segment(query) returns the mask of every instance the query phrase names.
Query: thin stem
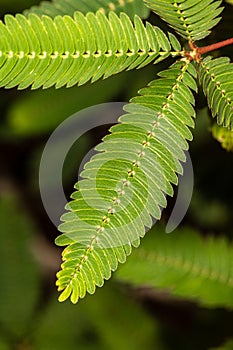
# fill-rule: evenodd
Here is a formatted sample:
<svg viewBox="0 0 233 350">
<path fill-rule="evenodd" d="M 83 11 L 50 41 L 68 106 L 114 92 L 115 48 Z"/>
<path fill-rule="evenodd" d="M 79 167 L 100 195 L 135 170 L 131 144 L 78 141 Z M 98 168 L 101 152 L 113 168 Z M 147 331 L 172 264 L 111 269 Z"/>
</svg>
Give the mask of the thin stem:
<svg viewBox="0 0 233 350">
<path fill-rule="evenodd" d="M 198 48 L 197 49 L 198 54 L 202 55 L 203 54 L 208 52 L 213 51 L 217 49 L 228 45 L 233 44 L 233 38 L 232 38 L 225 40 L 221 42 L 220 42 L 210 45 Z"/>
</svg>

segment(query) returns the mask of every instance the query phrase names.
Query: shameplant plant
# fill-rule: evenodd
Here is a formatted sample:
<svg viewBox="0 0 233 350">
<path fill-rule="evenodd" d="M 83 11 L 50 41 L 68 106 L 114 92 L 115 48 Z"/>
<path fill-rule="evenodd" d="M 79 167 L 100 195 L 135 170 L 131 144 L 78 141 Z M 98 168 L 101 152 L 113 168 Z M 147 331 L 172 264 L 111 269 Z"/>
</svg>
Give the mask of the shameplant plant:
<svg viewBox="0 0 233 350">
<path fill-rule="evenodd" d="M 0 24 L 0 87 L 24 89 L 31 86 L 32 89 L 81 85 L 89 81 L 94 82 L 125 70 L 143 67 L 150 63 L 156 64 L 168 57 L 173 57 L 175 61 L 169 68 L 161 72 L 144 88 L 124 108 L 126 113 L 119 118 L 119 123 L 110 129 L 110 133 L 96 148 L 97 152 L 86 165 L 81 175 L 83 179 L 74 186 L 76 190 L 72 195 L 72 201 L 68 204 L 59 229 L 62 233 L 56 240 L 57 245 L 66 247 L 62 253 L 63 262 L 57 276 L 58 290 L 62 292 L 59 298 L 60 302 L 70 297 L 74 304 L 87 293 L 94 293 L 96 286 L 103 286 L 104 280 L 110 278 L 112 271 L 116 270 L 119 262 L 123 264 L 133 248 L 139 246 L 141 237 L 145 235 L 145 228 L 152 227 L 152 218 L 160 219 L 161 209 L 166 206 L 166 195 L 173 195 L 173 184 L 177 185 L 177 174 L 182 173 L 181 161 L 185 161 L 185 153 L 192 138 L 190 128 L 194 127 L 195 112 L 193 91 L 197 92 L 197 81 L 201 85 L 206 96 L 209 107 L 218 124 L 228 130 L 233 130 L 233 66 L 227 57 L 212 58 L 211 56 L 203 57 L 208 52 L 233 43 L 233 38 L 204 47 L 199 47 L 196 42 L 206 37 L 219 21 L 219 16 L 223 9 L 220 5 L 222 1 L 204 0 L 115 0 L 110 2 L 106 0 L 54 0 L 40 5 L 15 16 L 7 15 Z M 154 11 L 181 37 L 186 40 L 189 46 L 188 50 L 183 49 L 177 37 L 172 33 L 165 34 L 160 28 L 142 20 L 148 17 L 150 10 Z"/>
</svg>

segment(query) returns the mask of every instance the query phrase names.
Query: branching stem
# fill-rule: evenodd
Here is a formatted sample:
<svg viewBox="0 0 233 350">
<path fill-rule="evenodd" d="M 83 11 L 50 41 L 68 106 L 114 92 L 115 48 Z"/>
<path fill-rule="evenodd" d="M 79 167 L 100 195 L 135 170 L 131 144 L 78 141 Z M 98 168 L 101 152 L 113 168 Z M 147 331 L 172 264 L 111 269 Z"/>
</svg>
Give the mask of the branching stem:
<svg viewBox="0 0 233 350">
<path fill-rule="evenodd" d="M 213 51 L 219 48 L 233 44 L 233 38 L 231 38 L 226 40 L 210 45 L 199 48 L 197 48 L 197 52 L 202 55 L 203 54 L 208 52 Z"/>
<path fill-rule="evenodd" d="M 191 41 L 189 44 L 190 48 L 193 51 L 187 51 L 185 54 L 186 57 L 190 60 L 196 60 L 197 62 L 200 61 L 201 57 L 201 55 L 208 52 L 213 51 L 219 48 L 233 44 L 233 38 L 231 38 L 217 43 L 202 47 L 197 47 L 194 42 Z"/>
</svg>

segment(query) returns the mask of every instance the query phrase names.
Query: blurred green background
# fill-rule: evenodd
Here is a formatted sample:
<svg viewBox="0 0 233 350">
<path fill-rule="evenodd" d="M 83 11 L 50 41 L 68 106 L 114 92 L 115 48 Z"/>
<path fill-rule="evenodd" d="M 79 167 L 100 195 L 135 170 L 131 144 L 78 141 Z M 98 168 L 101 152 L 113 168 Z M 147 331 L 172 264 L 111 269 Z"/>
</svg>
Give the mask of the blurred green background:
<svg viewBox="0 0 233 350">
<path fill-rule="evenodd" d="M 152 65 L 141 70 L 123 73 L 92 85 L 86 85 L 79 88 L 18 91 L 14 89 L 0 91 L 0 108 L 1 112 L 0 131 L 0 316 L 0 350 L 71 350 L 75 349 L 86 350 L 145 349 L 172 350 L 233 349 L 233 313 L 225 308 L 208 309 L 188 300 L 176 299 L 166 293 L 133 288 L 118 282 L 113 278 L 93 296 L 88 296 L 75 306 L 68 303 L 58 304 L 55 283 L 55 273 L 59 268 L 61 251 L 53 243 L 58 232 L 46 215 L 39 195 L 38 174 L 40 158 L 47 139 L 53 130 L 65 119 L 74 113 L 86 107 L 105 102 L 120 101 L 127 101 L 136 94 L 138 90 L 156 77 L 157 69 L 165 68 L 171 63 L 169 60 L 158 67 Z M 217 236 L 224 235 L 231 241 L 233 237 L 233 188 L 232 184 L 233 172 L 233 154 L 222 149 L 219 143 L 211 137 L 210 128 L 211 122 L 204 98 L 201 94 L 197 100 L 198 110 L 197 123 L 190 151 L 193 163 L 195 176 L 195 185 L 192 201 L 188 212 L 182 224 L 196 229 L 204 236 L 210 233 Z M 66 160 L 64 171 L 64 185 L 68 198 L 77 179 L 77 168 L 88 150 L 98 143 L 107 131 L 106 127 L 100 127 L 85 134 L 72 148 Z M 205 43 L 222 40 L 229 37 L 229 32 L 232 28 L 233 8 L 228 4 L 223 14 L 223 19 Z M 6 13 L 16 13 L 39 2 L 30 0 L 15 1 L 0 0 L 1 17 Z M 169 199 L 168 208 L 164 211 L 162 221 L 166 224 L 176 199 Z M 221 53 L 233 57 L 232 46 L 223 49 Z M 151 16 L 151 20 L 161 23 L 155 16 Z"/>
</svg>

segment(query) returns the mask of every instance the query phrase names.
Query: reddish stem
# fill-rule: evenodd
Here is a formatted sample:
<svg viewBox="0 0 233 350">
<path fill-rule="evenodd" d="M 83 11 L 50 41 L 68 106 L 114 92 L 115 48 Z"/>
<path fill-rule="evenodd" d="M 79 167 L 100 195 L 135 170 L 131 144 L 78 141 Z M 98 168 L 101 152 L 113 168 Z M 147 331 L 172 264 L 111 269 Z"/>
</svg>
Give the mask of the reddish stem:
<svg viewBox="0 0 233 350">
<path fill-rule="evenodd" d="M 202 55 L 203 54 L 208 52 L 213 51 L 217 49 L 228 45 L 233 44 L 233 38 L 232 38 L 225 40 L 221 42 L 220 42 L 210 45 L 198 48 L 197 49 L 198 54 Z"/>
</svg>

